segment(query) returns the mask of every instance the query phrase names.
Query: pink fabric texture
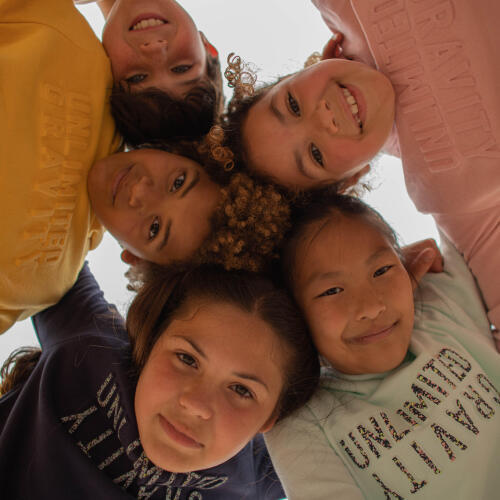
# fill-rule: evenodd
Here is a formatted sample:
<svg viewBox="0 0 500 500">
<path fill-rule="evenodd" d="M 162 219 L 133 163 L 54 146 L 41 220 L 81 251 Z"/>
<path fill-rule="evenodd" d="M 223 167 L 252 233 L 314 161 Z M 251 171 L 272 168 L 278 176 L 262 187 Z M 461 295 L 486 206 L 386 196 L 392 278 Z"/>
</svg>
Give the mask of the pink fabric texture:
<svg viewBox="0 0 500 500">
<path fill-rule="evenodd" d="M 464 256 L 482 291 L 490 321 L 499 328 L 500 324 L 500 111 L 500 33 L 497 26 L 500 15 L 500 2 L 490 0 L 312 0 L 333 32 L 340 31 L 345 35 L 344 54 L 375 66 L 390 78 L 396 90 L 396 127 L 407 190 L 419 211 L 432 214 L 441 229 Z"/>
</svg>

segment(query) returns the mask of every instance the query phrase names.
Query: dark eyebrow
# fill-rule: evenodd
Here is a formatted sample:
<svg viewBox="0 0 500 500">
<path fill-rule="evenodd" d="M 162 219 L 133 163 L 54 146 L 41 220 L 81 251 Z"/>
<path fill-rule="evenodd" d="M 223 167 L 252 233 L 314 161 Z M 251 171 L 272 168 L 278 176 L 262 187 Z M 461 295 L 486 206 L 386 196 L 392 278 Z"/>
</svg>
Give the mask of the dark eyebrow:
<svg viewBox="0 0 500 500">
<path fill-rule="evenodd" d="M 248 374 L 243 373 L 233 372 L 234 375 L 238 377 L 246 380 L 250 380 L 254 382 L 258 383 L 261 385 L 269 392 L 268 386 L 261 379 L 256 376 Z"/>
<path fill-rule="evenodd" d="M 295 151 L 294 154 L 295 161 L 299 172 L 301 174 L 307 178 L 312 180 L 316 180 L 315 177 L 311 176 L 306 170 L 303 161 L 302 156 L 299 151 Z"/>
<path fill-rule="evenodd" d="M 187 337 L 186 337 L 182 335 L 175 335 L 172 337 L 176 337 L 185 341 L 190 344 L 193 349 L 201 356 L 205 359 L 207 359 L 206 355 L 200 347 L 193 341 Z"/>
<path fill-rule="evenodd" d="M 167 244 L 170 233 L 171 225 L 171 220 L 169 220 L 167 224 L 164 232 L 164 236 L 162 241 L 160 245 L 158 246 L 157 250 L 158 252 L 162 251 L 166 244 Z"/>
<path fill-rule="evenodd" d="M 270 101 L 270 109 L 272 113 L 280 122 L 280 123 L 284 124 L 285 120 L 285 118 L 283 114 L 276 106 L 274 100 L 275 95 L 274 94 Z"/>
<path fill-rule="evenodd" d="M 243 373 L 233 372 L 233 376 L 234 375 L 245 380 L 250 380 L 260 384 L 269 392 L 268 386 L 261 379 L 254 375 Z M 189 338 L 182 335 L 174 335 L 173 337 L 179 338 L 185 341 L 190 344 L 195 351 L 206 360 L 208 359 L 206 355 L 203 351 L 194 341 Z"/>
<path fill-rule="evenodd" d="M 184 198 L 191 189 L 196 186 L 200 179 L 200 172 L 196 170 L 194 174 L 193 178 L 191 182 L 183 191 L 180 196 L 182 198 Z"/>
</svg>

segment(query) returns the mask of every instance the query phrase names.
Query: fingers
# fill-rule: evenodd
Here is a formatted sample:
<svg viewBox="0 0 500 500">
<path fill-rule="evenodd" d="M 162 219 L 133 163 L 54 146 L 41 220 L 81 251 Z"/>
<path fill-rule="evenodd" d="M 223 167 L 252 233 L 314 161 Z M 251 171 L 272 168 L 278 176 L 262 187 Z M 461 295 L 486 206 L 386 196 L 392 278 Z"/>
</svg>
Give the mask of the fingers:
<svg viewBox="0 0 500 500">
<path fill-rule="evenodd" d="M 431 267 L 435 264 L 436 256 L 436 251 L 430 247 L 423 250 L 414 257 L 411 261 L 407 263 L 406 267 L 410 276 L 412 279 L 412 285 L 414 290 L 417 288 L 420 281 L 425 274 L 430 271 Z M 440 254 L 438 253 L 440 262 L 441 261 Z"/>
<path fill-rule="evenodd" d="M 344 37 L 342 33 L 339 32 L 332 36 L 325 46 L 322 52 L 322 60 L 337 58 L 344 58 L 343 53 L 342 47 L 341 45 L 344 39 Z"/>
</svg>

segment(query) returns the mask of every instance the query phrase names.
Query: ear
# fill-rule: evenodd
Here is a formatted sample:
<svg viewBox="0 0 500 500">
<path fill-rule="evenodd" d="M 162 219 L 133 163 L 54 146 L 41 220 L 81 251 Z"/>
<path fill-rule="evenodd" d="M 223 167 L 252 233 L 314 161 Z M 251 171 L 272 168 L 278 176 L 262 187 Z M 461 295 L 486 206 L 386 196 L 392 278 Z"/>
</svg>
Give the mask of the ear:
<svg viewBox="0 0 500 500">
<path fill-rule="evenodd" d="M 125 263 L 132 266 L 137 264 L 143 260 L 132 253 L 128 250 L 124 249 L 121 253 L 121 260 Z"/>
<path fill-rule="evenodd" d="M 259 431 L 260 433 L 264 433 L 270 431 L 273 427 L 276 422 L 278 415 L 277 415 L 273 413 L 273 414 L 260 429 Z"/>
<path fill-rule="evenodd" d="M 210 43 L 202 31 L 198 32 L 200 33 L 201 39 L 203 43 L 208 54 L 213 58 L 218 59 L 219 55 L 217 49 Z"/>
<path fill-rule="evenodd" d="M 367 165 L 355 174 L 350 177 L 341 180 L 339 184 L 338 193 L 344 193 L 345 191 L 359 182 L 360 178 L 367 174 L 370 170 L 370 165 Z"/>
</svg>

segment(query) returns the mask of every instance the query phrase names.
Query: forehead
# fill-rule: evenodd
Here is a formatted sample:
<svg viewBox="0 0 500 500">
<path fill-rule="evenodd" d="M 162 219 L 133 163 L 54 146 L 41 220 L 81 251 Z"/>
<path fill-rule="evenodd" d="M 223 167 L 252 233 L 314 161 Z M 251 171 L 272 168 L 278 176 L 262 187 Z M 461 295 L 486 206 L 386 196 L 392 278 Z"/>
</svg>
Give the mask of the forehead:
<svg viewBox="0 0 500 500">
<path fill-rule="evenodd" d="M 346 216 L 337 212 L 319 221 L 311 223 L 298 238 L 294 259 L 295 281 L 297 285 L 304 286 L 310 282 L 316 276 L 326 271 L 349 270 L 354 270 L 371 259 L 384 252 L 395 252 L 391 243 L 378 227 L 366 220 L 361 216 Z"/>
<path fill-rule="evenodd" d="M 285 349 L 281 346 L 278 336 L 267 322 L 257 314 L 245 311 L 238 306 L 227 302 L 215 301 L 209 298 L 191 298 L 186 301 L 165 331 L 167 335 L 177 335 L 184 336 L 199 344 L 209 357 L 216 357 L 220 359 L 229 359 L 246 364 L 264 367 L 282 367 L 286 361 Z"/>
</svg>

